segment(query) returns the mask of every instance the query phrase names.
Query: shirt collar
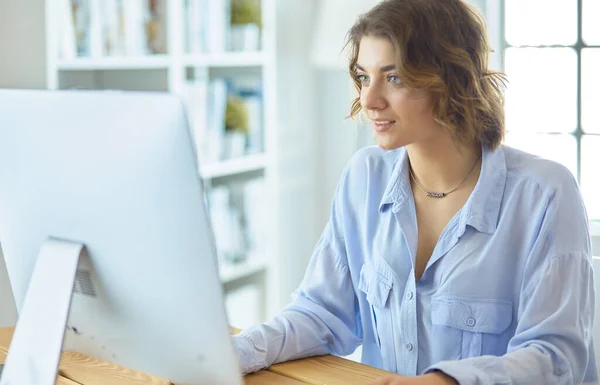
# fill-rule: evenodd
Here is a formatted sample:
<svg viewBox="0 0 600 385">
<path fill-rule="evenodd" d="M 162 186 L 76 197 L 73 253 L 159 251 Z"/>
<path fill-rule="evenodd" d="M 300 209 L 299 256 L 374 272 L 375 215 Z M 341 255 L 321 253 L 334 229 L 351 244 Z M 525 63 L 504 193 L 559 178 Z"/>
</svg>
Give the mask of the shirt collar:
<svg viewBox="0 0 600 385">
<path fill-rule="evenodd" d="M 460 216 L 460 228 L 464 229 L 465 225 L 469 225 L 484 233 L 491 234 L 496 230 L 499 215 L 506 182 L 507 171 L 504 148 L 501 144 L 496 150 L 482 148 L 482 164 L 480 176 L 478 181 Z"/>
<path fill-rule="evenodd" d="M 459 221 L 459 230 L 462 234 L 467 224 L 484 233 L 492 234 L 496 230 L 507 174 L 504 147 L 500 146 L 495 150 L 482 148 L 482 163 L 480 177 L 471 195 L 461 211 Z M 391 151 L 389 156 L 398 156 L 379 206 L 379 211 L 383 212 L 390 204 L 394 213 L 405 203 L 412 192 L 409 180 L 407 151 L 404 147 L 397 151 Z"/>
<path fill-rule="evenodd" d="M 397 159 L 392 171 L 386 188 L 379 206 L 380 214 L 390 205 L 394 205 L 392 207 L 393 211 L 397 211 L 399 207 L 405 203 L 412 191 L 409 181 L 408 166 L 408 158 L 406 148 L 404 146 L 398 150 L 388 152 L 385 156 L 396 156 Z"/>
</svg>

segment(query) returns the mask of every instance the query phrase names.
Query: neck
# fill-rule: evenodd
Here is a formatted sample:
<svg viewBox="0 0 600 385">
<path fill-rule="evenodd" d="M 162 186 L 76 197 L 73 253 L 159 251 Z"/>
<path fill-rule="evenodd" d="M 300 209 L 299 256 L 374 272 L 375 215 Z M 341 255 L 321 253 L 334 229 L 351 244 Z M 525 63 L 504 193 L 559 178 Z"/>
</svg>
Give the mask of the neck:
<svg viewBox="0 0 600 385">
<path fill-rule="evenodd" d="M 481 146 L 478 144 L 464 145 L 458 149 L 450 137 L 442 139 L 439 139 L 435 141 L 416 143 L 407 146 L 408 155 L 413 174 L 423 187 L 430 191 L 437 192 L 447 192 L 455 188 L 466 179 L 475 178 L 475 182 L 478 178 L 478 165 L 481 154 Z"/>
</svg>

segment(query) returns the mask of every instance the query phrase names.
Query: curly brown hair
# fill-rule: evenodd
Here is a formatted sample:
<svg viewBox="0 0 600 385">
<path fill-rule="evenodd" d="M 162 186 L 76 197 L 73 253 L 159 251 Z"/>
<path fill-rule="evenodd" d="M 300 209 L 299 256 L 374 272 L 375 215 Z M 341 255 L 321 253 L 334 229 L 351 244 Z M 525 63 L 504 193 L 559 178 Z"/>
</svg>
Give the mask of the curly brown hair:
<svg viewBox="0 0 600 385">
<path fill-rule="evenodd" d="M 495 149 L 503 140 L 505 127 L 503 87 L 506 83 L 505 74 L 488 69 L 488 58 L 491 51 L 487 38 L 485 21 L 476 9 L 460 0 L 383 0 L 368 12 L 360 16 L 347 35 L 346 46 L 350 48 L 349 70 L 360 95 L 361 84 L 357 77 L 356 68 L 360 41 L 363 36 L 381 37 L 390 41 L 397 56 L 396 67 L 403 84 L 408 87 L 427 90 L 432 93 L 435 101 L 433 111 L 435 121 L 450 130 L 455 141 L 466 143 L 480 142 L 485 147 Z M 361 110 L 360 96 L 352 102 L 350 117 L 356 116 Z"/>
</svg>

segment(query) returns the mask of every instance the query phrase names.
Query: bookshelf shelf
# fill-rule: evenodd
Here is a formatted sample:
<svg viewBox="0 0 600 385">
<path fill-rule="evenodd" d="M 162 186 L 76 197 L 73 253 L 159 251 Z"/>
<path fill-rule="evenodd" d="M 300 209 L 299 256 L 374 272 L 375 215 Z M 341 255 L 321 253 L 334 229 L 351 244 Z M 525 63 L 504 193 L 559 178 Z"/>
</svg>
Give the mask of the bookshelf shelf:
<svg viewBox="0 0 600 385">
<path fill-rule="evenodd" d="M 207 165 L 201 168 L 201 176 L 206 179 L 218 178 L 237 175 L 250 172 L 262 170 L 266 167 L 267 161 L 265 154 L 258 154 L 256 155 L 251 155 Z"/>
<path fill-rule="evenodd" d="M 191 67 L 201 66 L 210 67 L 226 67 L 259 67 L 263 65 L 265 60 L 265 55 L 261 52 L 224 52 L 222 53 L 198 54 L 190 54 L 184 55 L 183 60 L 184 66 Z"/>
<path fill-rule="evenodd" d="M 80 58 L 69 60 L 60 60 L 57 64 L 57 70 L 62 71 L 109 70 L 121 70 L 125 69 L 132 70 L 155 69 L 168 69 L 171 59 L 165 55 L 154 55 L 150 56 L 126 57 L 110 57 L 88 58 Z"/>
<path fill-rule="evenodd" d="M 222 284 L 228 284 L 251 276 L 258 273 L 266 271 L 267 265 L 265 261 L 261 259 L 251 257 L 246 261 L 238 264 L 220 263 L 219 268 L 219 272 Z"/>
</svg>

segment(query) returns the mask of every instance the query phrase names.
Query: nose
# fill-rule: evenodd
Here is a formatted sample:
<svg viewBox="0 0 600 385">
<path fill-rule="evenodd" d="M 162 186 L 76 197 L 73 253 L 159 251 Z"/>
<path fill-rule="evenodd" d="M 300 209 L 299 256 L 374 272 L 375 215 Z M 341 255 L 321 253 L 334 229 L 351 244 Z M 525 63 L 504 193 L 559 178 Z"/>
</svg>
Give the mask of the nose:
<svg viewBox="0 0 600 385">
<path fill-rule="evenodd" d="M 372 82 L 369 86 L 363 87 L 360 91 L 360 103 L 363 109 L 367 111 L 370 110 L 382 110 L 387 106 L 387 102 L 381 88 L 378 83 Z"/>
</svg>

